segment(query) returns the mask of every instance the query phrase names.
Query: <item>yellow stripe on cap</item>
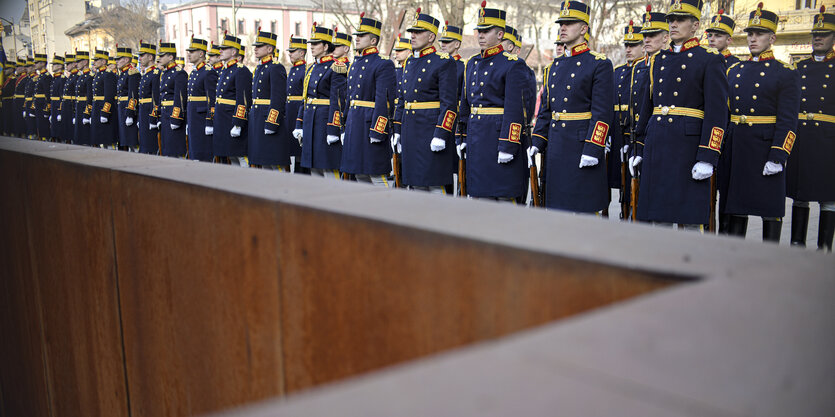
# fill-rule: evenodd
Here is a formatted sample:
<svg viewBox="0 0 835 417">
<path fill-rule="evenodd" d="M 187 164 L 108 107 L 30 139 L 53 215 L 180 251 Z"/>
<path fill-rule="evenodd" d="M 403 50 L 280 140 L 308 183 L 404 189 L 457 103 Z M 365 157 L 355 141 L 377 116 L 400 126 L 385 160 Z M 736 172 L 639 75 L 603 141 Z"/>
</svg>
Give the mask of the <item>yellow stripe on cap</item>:
<svg viewBox="0 0 835 417">
<path fill-rule="evenodd" d="M 255 42 L 258 43 L 267 44 L 274 47 L 276 46 L 276 40 L 266 37 L 264 37 L 258 36 Z"/>
</svg>

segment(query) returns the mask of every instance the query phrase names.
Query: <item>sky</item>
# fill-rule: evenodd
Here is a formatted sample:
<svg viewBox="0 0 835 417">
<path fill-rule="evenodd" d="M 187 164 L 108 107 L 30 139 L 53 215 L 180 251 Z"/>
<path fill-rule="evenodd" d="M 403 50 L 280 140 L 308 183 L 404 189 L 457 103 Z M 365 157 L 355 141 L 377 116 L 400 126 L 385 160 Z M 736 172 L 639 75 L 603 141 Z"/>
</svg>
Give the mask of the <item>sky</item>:
<svg viewBox="0 0 835 417">
<path fill-rule="evenodd" d="M 24 0 L 0 0 L 0 16 L 4 19 L 12 21 L 17 23 L 22 15 L 25 8 L 26 4 Z M 4 26 L 8 24 L 5 22 Z"/>
</svg>

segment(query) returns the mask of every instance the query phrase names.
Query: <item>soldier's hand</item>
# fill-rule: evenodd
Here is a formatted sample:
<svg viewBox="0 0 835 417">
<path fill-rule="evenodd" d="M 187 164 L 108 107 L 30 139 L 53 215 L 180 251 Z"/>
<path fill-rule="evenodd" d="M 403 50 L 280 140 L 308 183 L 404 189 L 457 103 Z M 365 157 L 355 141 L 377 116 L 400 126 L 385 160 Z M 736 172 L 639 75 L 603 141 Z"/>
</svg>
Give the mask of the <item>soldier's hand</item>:
<svg viewBox="0 0 835 417">
<path fill-rule="evenodd" d="M 83 124 L 89 124 L 91 123 L 91 119 L 87 118 L 83 118 L 82 121 Z"/>
<path fill-rule="evenodd" d="M 170 126 L 172 130 L 176 130 L 180 128 L 182 126 L 172 123 L 170 123 Z"/>
<path fill-rule="evenodd" d="M 456 146 L 456 151 L 459 158 L 460 159 L 466 159 L 466 154 L 464 151 L 466 147 L 466 143 L 462 143 Z"/>
<path fill-rule="evenodd" d="M 344 144 L 345 133 L 343 131 L 340 135 L 340 141 L 341 145 L 345 145 Z"/>
<path fill-rule="evenodd" d="M 607 136 L 607 138 L 605 144 L 605 154 L 607 154 L 611 152 L 611 148 L 612 142 L 611 136 Z"/>
<path fill-rule="evenodd" d="M 695 163 L 692 170 L 692 179 L 699 181 L 709 178 L 713 174 L 714 168 L 712 164 L 700 161 Z"/>
<path fill-rule="evenodd" d="M 48 119 L 51 124 L 52 121 L 52 116 L 50 115 Z"/>
<path fill-rule="evenodd" d="M 513 160 L 514 156 L 514 155 L 500 151 L 498 153 L 498 163 L 502 164 L 507 163 L 508 163 Z"/>
<path fill-rule="evenodd" d="M 230 136 L 234 138 L 240 137 L 242 128 L 239 126 L 233 126 L 233 127 L 230 131 Z"/>
<path fill-rule="evenodd" d="M 22 114 L 22 116 L 24 119 L 27 115 L 27 112 L 24 110 Z"/>
<path fill-rule="evenodd" d="M 35 114 L 33 113 L 29 113 L 29 117 L 35 117 Z"/>
<path fill-rule="evenodd" d="M 206 126 L 204 130 L 205 135 L 209 136 L 213 135 L 213 126 Z"/>
<path fill-rule="evenodd" d="M 100 116 L 100 122 L 104 124 L 104 123 L 108 123 L 108 118 L 103 116 Z"/>
<path fill-rule="evenodd" d="M 272 135 L 276 133 L 276 131 L 266 128 L 265 127 L 264 132 L 267 135 Z"/>
<path fill-rule="evenodd" d="M 76 124 L 76 120 L 75 116 L 72 120 L 72 124 L 74 125 Z"/>
<path fill-rule="evenodd" d="M 327 136 L 326 140 L 328 145 L 331 145 L 335 143 L 340 141 L 340 137 L 336 135 L 327 135 Z"/>
<path fill-rule="evenodd" d="M 131 117 L 126 117 L 125 121 L 125 125 L 128 126 L 132 126 L 134 122 L 133 118 Z"/>
<path fill-rule="evenodd" d="M 383 140 L 372 137 L 369 137 L 369 142 L 373 144 L 383 142 L 381 141 Z"/>
<path fill-rule="evenodd" d="M 620 151 L 620 159 L 622 163 L 627 161 L 627 157 L 629 150 L 629 145 L 627 144 L 622 147 Z"/>
<path fill-rule="evenodd" d="M 299 142 L 300 145 L 302 143 L 303 131 L 302 129 L 294 129 L 292 133 L 293 137 L 296 138 Z"/>
<path fill-rule="evenodd" d="M 400 139 L 401 135 L 399 133 L 395 133 L 392 135 L 391 142 L 392 152 L 399 152 L 398 149 L 398 145 L 400 145 Z"/>
<path fill-rule="evenodd" d="M 768 176 L 777 174 L 783 171 L 783 166 L 782 164 L 770 161 L 767 161 L 764 166 L 763 175 Z"/>
<path fill-rule="evenodd" d="M 430 148 L 432 152 L 438 152 L 443 151 L 446 147 L 446 143 L 443 139 L 435 137 L 430 143 Z"/>
<path fill-rule="evenodd" d="M 528 166 L 529 168 L 533 166 L 534 164 L 534 159 L 535 155 L 539 153 L 539 151 L 538 147 L 534 146 L 530 146 L 527 150 L 528 162 Z"/>
<path fill-rule="evenodd" d="M 56 119 L 59 123 L 60 122 L 62 121 L 62 117 L 59 113 L 56 117 Z"/>
<path fill-rule="evenodd" d="M 589 167 L 596 166 L 599 162 L 598 158 L 587 155 L 581 155 L 580 163 L 579 164 L 579 168 Z"/>
<path fill-rule="evenodd" d="M 637 171 L 637 167 L 641 164 L 642 160 L 642 157 L 637 155 L 629 158 L 629 167 L 630 175 L 634 177 L 635 176 L 636 176 Z"/>
<path fill-rule="evenodd" d="M 155 123 L 150 123 L 149 128 L 152 130 L 159 128 L 157 127 L 159 126 Z"/>
</svg>

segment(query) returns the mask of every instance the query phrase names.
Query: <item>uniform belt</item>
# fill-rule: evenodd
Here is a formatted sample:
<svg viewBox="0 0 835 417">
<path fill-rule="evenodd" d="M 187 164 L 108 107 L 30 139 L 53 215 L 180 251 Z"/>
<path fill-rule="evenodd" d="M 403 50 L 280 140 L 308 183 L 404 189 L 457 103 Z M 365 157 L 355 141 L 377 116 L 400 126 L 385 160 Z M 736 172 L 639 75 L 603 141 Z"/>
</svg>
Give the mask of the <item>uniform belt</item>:
<svg viewBox="0 0 835 417">
<path fill-rule="evenodd" d="M 665 115 L 685 116 L 697 118 L 704 119 L 704 111 L 699 109 L 689 108 L 684 107 L 664 106 L 660 106 L 653 109 L 653 115 Z"/>
<path fill-rule="evenodd" d="M 351 107 L 360 107 L 371 108 L 375 108 L 376 104 L 375 102 L 371 101 L 356 100 L 352 100 L 351 103 Z"/>
<path fill-rule="evenodd" d="M 329 105 L 331 100 L 327 99 L 319 99 L 307 98 L 305 102 L 306 104 L 311 105 Z"/>
<path fill-rule="evenodd" d="M 103 96 L 94 96 L 93 99 L 95 101 L 104 101 L 105 99 L 105 97 Z"/>
<path fill-rule="evenodd" d="M 14 98 L 25 98 L 25 95 L 23 94 L 16 94 L 15 93 Z"/>
<path fill-rule="evenodd" d="M 216 101 L 217 104 L 232 105 L 234 105 L 233 106 L 237 104 L 236 100 L 234 99 L 217 98 Z"/>
<path fill-rule="evenodd" d="M 125 96 L 119 96 L 118 99 L 118 101 L 122 102 L 123 101 L 128 101 L 129 99 L 129 97 Z"/>
<path fill-rule="evenodd" d="M 174 100 L 162 100 L 161 103 L 162 106 L 174 106 Z"/>
<path fill-rule="evenodd" d="M 63 96 L 62 99 L 67 100 L 75 100 L 76 98 L 76 96 Z"/>
<path fill-rule="evenodd" d="M 746 123 L 750 125 L 755 124 L 771 124 L 776 123 L 778 117 L 774 116 L 757 116 L 735 115 L 731 115 L 729 120 L 733 123 L 738 124 L 746 124 Z"/>
<path fill-rule="evenodd" d="M 37 98 L 46 98 L 45 94 L 35 94 L 34 97 Z"/>
<path fill-rule="evenodd" d="M 189 102 L 205 102 L 207 101 L 207 97 L 205 96 L 189 96 L 188 99 Z"/>
<path fill-rule="evenodd" d="M 504 108 L 497 107 L 493 108 L 489 107 L 472 107 L 470 113 L 473 115 L 500 115 L 504 114 Z"/>
<path fill-rule="evenodd" d="M 82 102 L 86 102 L 86 96 L 84 97 L 81 96 L 77 96 L 76 99 L 76 101 Z"/>
<path fill-rule="evenodd" d="M 269 99 L 253 99 L 253 105 L 270 105 L 271 100 Z"/>
<path fill-rule="evenodd" d="M 404 105 L 405 109 L 419 110 L 428 109 L 440 109 L 440 101 L 435 101 L 433 102 L 406 102 Z"/>
<path fill-rule="evenodd" d="M 622 104 L 620 105 L 614 105 L 614 111 L 628 111 L 629 109 L 629 105 L 627 104 Z"/>
<path fill-rule="evenodd" d="M 568 113 L 566 112 L 558 112 L 554 111 L 552 114 L 552 120 L 556 121 L 560 120 L 565 121 L 586 120 L 590 120 L 592 117 L 592 113 L 590 112 Z"/>
<path fill-rule="evenodd" d="M 828 122 L 831 123 L 835 123 L 835 116 L 818 113 L 799 113 L 797 117 L 801 120 L 818 121 Z"/>
<path fill-rule="evenodd" d="M 51 97 L 52 102 L 53 101 L 57 101 L 61 100 L 61 97 Z"/>
<path fill-rule="evenodd" d="M 287 96 L 287 101 L 289 102 L 298 101 L 302 101 L 304 100 L 303 96 Z"/>
<path fill-rule="evenodd" d="M 153 98 L 142 98 L 138 100 L 140 104 L 145 104 L 152 103 Z"/>
<path fill-rule="evenodd" d="M 26 96 L 25 101 L 30 101 L 34 98 L 30 97 L 27 97 Z"/>
</svg>

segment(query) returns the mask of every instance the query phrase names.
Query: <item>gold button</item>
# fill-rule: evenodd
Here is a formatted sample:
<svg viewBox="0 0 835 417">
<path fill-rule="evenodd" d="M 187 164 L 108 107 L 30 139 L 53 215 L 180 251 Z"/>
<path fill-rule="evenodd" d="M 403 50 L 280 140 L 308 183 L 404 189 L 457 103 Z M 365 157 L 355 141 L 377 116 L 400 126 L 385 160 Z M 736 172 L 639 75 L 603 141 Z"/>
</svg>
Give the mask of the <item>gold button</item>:
<svg viewBox="0 0 835 417">
<path fill-rule="evenodd" d="M 581 62 L 577 62 L 576 65 L 579 66 L 581 65 Z"/>
<path fill-rule="evenodd" d="M 688 57 L 693 57 L 693 54 L 692 53 L 688 53 Z"/>
<path fill-rule="evenodd" d="M 565 99 L 564 97 L 564 102 L 567 102 L 568 100 L 567 96 Z"/>
<path fill-rule="evenodd" d="M 681 82 L 681 78 L 679 77 L 678 76 L 676 80 L 678 81 L 676 82 Z"/>
<path fill-rule="evenodd" d="M 676 92 L 673 93 L 674 96 L 678 96 L 678 93 Z"/>
<path fill-rule="evenodd" d="M 750 110 L 751 113 L 754 113 L 755 111 L 754 107 L 753 109 L 752 107 Z"/>
<path fill-rule="evenodd" d="M 573 78 L 575 77 L 575 74 L 573 73 L 569 75 Z"/>
<path fill-rule="evenodd" d="M 760 76 L 764 76 L 766 74 L 764 72 L 760 72 Z"/>
<path fill-rule="evenodd" d="M 753 100 L 757 100 L 757 96 L 755 95 L 753 95 L 752 98 Z"/>
<path fill-rule="evenodd" d="M 681 69 L 686 69 L 686 65 L 684 64 L 682 64 L 681 67 Z"/>
<path fill-rule="evenodd" d="M 572 88 L 570 87 L 572 86 L 568 85 L 565 87 L 569 90 Z"/>
<path fill-rule="evenodd" d="M 659 121 L 660 122 L 662 118 L 659 116 L 658 118 L 657 116 L 657 121 Z"/>
<path fill-rule="evenodd" d="M 758 87 L 761 85 L 759 83 L 755 83 L 755 87 L 759 88 Z"/>
<path fill-rule="evenodd" d="M 561 123 L 561 127 L 566 127 L 566 124 L 565 123 Z"/>
<path fill-rule="evenodd" d="M 659 79 L 659 83 L 662 83 L 663 81 L 663 79 Z"/>
</svg>

